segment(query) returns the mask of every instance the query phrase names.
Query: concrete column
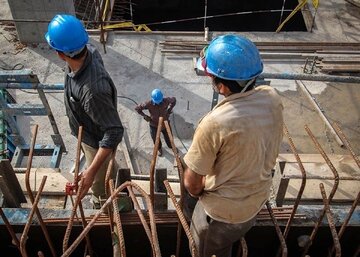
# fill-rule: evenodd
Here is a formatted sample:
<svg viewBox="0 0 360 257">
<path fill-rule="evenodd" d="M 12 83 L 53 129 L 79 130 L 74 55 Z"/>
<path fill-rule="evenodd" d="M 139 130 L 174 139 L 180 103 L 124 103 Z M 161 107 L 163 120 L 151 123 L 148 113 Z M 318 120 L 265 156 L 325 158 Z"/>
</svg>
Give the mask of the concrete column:
<svg viewBox="0 0 360 257">
<path fill-rule="evenodd" d="M 8 0 L 13 19 L 18 20 L 29 20 L 50 21 L 56 14 L 60 13 L 64 13 L 75 14 L 75 10 L 73 0 Z M 40 43 L 45 42 L 44 36 L 45 32 L 46 34 L 48 22 L 17 22 L 15 23 L 18 34 L 19 40 L 24 43 Z"/>
</svg>

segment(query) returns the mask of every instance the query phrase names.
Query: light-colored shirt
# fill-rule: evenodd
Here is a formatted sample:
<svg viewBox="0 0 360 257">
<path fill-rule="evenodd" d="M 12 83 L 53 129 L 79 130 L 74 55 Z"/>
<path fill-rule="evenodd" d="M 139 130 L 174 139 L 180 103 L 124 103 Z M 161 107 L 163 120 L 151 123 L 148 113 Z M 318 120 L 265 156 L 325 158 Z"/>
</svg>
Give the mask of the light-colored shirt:
<svg viewBox="0 0 360 257">
<path fill-rule="evenodd" d="M 215 106 L 200 122 L 195 132 L 192 144 L 184 159 L 189 168 L 195 172 L 206 177 L 204 193 L 199 197 L 208 215 L 214 219 L 229 223 L 241 223 L 249 220 L 257 214 L 269 197 L 272 180 L 271 171 L 276 162 L 282 137 L 283 118 L 282 113 L 283 107 L 280 97 L 274 89 L 268 86 L 259 86 L 249 92 L 233 94 L 227 97 Z"/>
</svg>

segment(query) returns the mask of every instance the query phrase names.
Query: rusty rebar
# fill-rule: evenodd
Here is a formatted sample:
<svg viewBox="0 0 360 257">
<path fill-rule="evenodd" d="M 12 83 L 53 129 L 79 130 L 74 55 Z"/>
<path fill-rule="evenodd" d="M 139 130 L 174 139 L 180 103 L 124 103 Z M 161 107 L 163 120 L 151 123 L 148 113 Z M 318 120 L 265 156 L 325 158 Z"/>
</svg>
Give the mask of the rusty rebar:
<svg viewBox="0 0 360 257">
<path fill-rule="evenodd" d="M 340 240 L 351 218 L 354 211 L 359 203 L 360 199 L 360 192 L 359 190 L 358 194 L 351 207 L 348 214 L 345 219 L 338 233 L 339 240 Z M 330 257 L 332 256 L 335 249 L 335 246 L 332 246 L 331 250 L 328 256 Z"/>
<path fill-rule="evenodd" d="M 187 236 L 189 240 L 189 244 L 191 249 L 191 256 L 194 257 L 199 257 L 198 252 L 196 248 L 195 242 L 191 234 L 189 226 L 181 209 L 178 203 L 177 202 L 176 198 L 168 181 L 169 180 L 165 180 L 164 183 L 164 184 L 176 210 L 177 214 Z"/>
<path fill-rule="evenodd" d="M 294 143 L 285 124 L 283 124 L 283 130 L 284 134 L 288 137 L 289 144 L 299 166 L 302 176 L 302 180 L 300 188 L 298 193 L 289 219 L 286 225 L 285 229 L 283 233 L 285 239 L 287 238 L 289 230 L 290 230 L 291 223 L 295 215 L 301 199 L 304 190 L 306 185 L 306 172 L 298 153 Z"/>
<path fill-rule="evenodd" d="M 135 209 L 144 228 L 146 234 L 149 240 L 152 250 L 152 256 L 155 256 L 155 248 L 152 241 L 152 236 L 150 227 L 149 227 L 145 218 L 141 210 L 141 208 L 135 195 L 131 187 L 128 191 L 129 191 L 129 194 L 134 204 Z"/>
<path fill-rule="evenodd" d="M 45 185 L 47 178 L 47 176 L 43 176 L 40 186 L 33 203 L 32 208 L 30 212 L 29 217 L 22 233 L 20 241 L 20 250 L 21 254 L 23 257 L 27 257 L 26 245 L 27 235 L 30 228 L 33 217 L 36 211 L 38 211 L 37 203 L 38 205 L 40 198 L 40 196 L 41 194 Z"/>
<path fill-rule="evenodd" d="M 325 210 L 329 225 L 333 239 L 336 252 L 336 257 L 340 257 L 341 255 L 341 247 L 338 235 L 336 229 L 334 221 L 332 214 L 330 210 L 330 207 L 324 187 L 323 183 L 320 183 L 319 185 L 323 201 L 324 205 L 324 210 Z"/>
<path fill-rule="evenodd" d="M 118 202 L 117 198 L 114 198 L 114 200 L 112 202 L 114 212 L 115 222 L 116 220 L 117 235 L 119 240 L 120 250 L 121 257 L 126 257 L 125 244 L 125 243 L 122 226 L 121 219 L 120 215 L 117 200 Z M 114 183 L 112 179 L 111 179 L 108 184 L 109 185 L 110 193 L 111 195 L 114 191 Z"/>
<path fill-rule="evenodd" d="M 277 234 L 281 245 L 282 257 L 286 257 L 287 255 L 287 247 L 285 239 L 278 224 L 269 201 L 266 201 L 266 206 L 268 210 L 269 214 L 270 215 L 275 228 Z"/>
<path fill-rule="evenodd" d="M 67 257 L 73 252 L 83 239 L 89 232 L 96 222 L 100 217 L 102 213 L 104 213 L 108 206 L 118 195 L 125 187 L 135 187 L 137 191 L 141 193 L 144 197 L 146 201 L 149 211 L 150 223 L 153 227 L 152 232 L 152 238 L 157 238 L 157 234 L 155 222 L 154 215 L 150 215 L 153 214 L 153 207 L 151 201 L 149 197 L 144 190 L 139 187 L 136 183 L 130 181 L 126 181 L 115 190 L 106 201 L 97 213 L 93 217 L 77 238 L 76 238 L 70 247 L 63 253 L 62 257 Z M 155 241 L 156 245 L 155 247 L 156 251 L 156 255 L 154 257 L 161 257 L 160 249 L 158 244 L 158 240 Z"/>
<path fill-rule="evenodd" d="M 150 173 L 149 171 L 150 177 L 150 197 L 152 205 L 154 205 L 154 176 L 156 163 L 157 157 L 157 153 L 159 149 L 160 135 L 162 129 L 163 123 L 163 117 L 159 117 L 159 119 L 156 136 L 155 142 L 153 150 L 153 157 L 150 164 Z"/>
<path fill-rule="evenodd" d="M 337 170 L 335 168 L 323 149 L 314 136 L 310 129 L 307 125 L 305 125 L 305 129 L 315 145 L 315 146 L 318 150 L 330 168 L 333 173 L 334 177 L 334 184 L 328 198 L 328 203 L 330 204 L 337 190 L 339 183 L 339 178 Z M 310 236 L 309 241 L 305 244 L 303 252 L 301 256 L 304 257 L 309 249 L 316 235 L 322 221 L 326 213 L 325 214 L 325 209 L 323 209 L 315 226 Z"/>
<path fill-rule="evenodd" d="M 34 153 L 35 144 L 38 130 L 38 125 L 36 124 L 33 129 L 32 132 L 33 135 L 31 141 L 27 163 L 26 171 L 25 176 L 25 184 L 28 195 L 32 204 L 34 203 L 34 197 L 30 184 L 30 173 L 32 165 L 32 161 Z M 51 240 L 46 226 L 42 218 L 40 211 L 36 207 L 35 211 L 42 230 L 44 234 L 46 240 L 50 249 L 51 253 L 53 257 L 56 257 L 56 252 L 53 244 Z"/>
<path fill-rule="evenodd" d="M 77 216 L 77 207 L 79 207 L 79 210 L 81 218 L 82 226 L 86 228 L 87 222 L 84 213 L 83 207 L 82 204 L 80 197 L 82 185 L 78 186 L 79 180 L 78 182 L 79 177 L 78 176 L 80 168 L 81 145 L 82 141 L 83 131 L 83 126 L 79 126 L 78 132 L 77 147 L 75 163 L 74 176 L 73 184 L 75 188 L 76 191 L 77 189 L 77 197 L 75 203 L 73 207 L 71 215 L 64 238 L 63 243 L 63 251 L 65 251 L 67 247 L 69 238 L 70 235 L 73 222 L 74 216 Z M 90 256 L 93 256 L 93 251 L 91 243 L 90 237 L 88 234 L 86 237 L 86 244 L 87 248 L 85 250 L 87 249 Z M 72 196 L 70 196 L 71 198 L 72 200 Z M 67 240 L 64 239 L 66 238 Z"/>
<path fill-rule="evenodd" d="M 11 236 L 12 240 L 12 242 L 18 249 L 20 252 L 20 242 L 17 237 L 11 225 L 2 209 L 0 205 L 0 215 L 3 220 L 6 227 L 8 231 Z"/>
<path fill-rule="evenodd" d="M 240 240 L 240 245 L 239 243 L 238 251 L 236 256 L 239 257 L 247 257 L 248 255 L 248 249 L 246 241 L 244 237 L 243 236 Z"/>
<path fill-rule="evenodd" d="M 285 122 L 283 125 L 283 133 L 287 136 L 289 143 L 291 149 L 295 157 L 301 172 L 301 179 L 302 179 L 300 187 L 295 201 L 292 210 L 291 214 L 288 220 L 285 228 L 283 234 L 285 241 L 287 237 L 290 230 L 291 224 L 296 214 L 297 209 L 300 203 L 300 201 L 306 185 L 306 172 L 298 153 L 294 143 L 290 135 L 286 125 L 285 126 Z M 277 253 L 276 256 L 279 257 L 281 253 L 281 249 L 279 248 Z"/>
<path fill-rule="evenodd" d="M 345 135 L 339 126 L 335 121 L 333 124 L 333 126 L 334 128 L 337 133 L 344 144 L 351 154 L 357 165 L 360 169 L 360 161 L 358 157 L 355 153 L 353 149 Z"/>
<path fill-rule="evenodd" d="M 106 197 L 109 197 L 110 193 L 111 195 L 110 184 L 110 179 L 112 172 L 115 159 L 116 151 L 117 150 L 114 150 L 111 155 L 111 158 L 108 165 L 107 170 L 105 177 L 105 189 Z M 109 222 L 110 230 L 110 231 L 112 235 L 115 234 L 114 227 L 113 216 L 113 212 L 110 204 L 108 207 Z"/>
<path fill-rule="evenodd" d="M 168 121 L 164 120 L 165 127 L 169 138 L 171 143 L 172 149 L 177 165 L 178 172 L 180 184 L 180 196 L 179 205 L 182 210 L 183 208 L 183 201 L 184 193 L 185 189 L 183 179 L 183 175 L 184 173 L 181 161 L 176 147 L 174 141 L 173 135 Z M 180 256 L 181 238 L 182 231 L 182 227 L 180 223 L 178 223 L 177 232 L 176 254 L 176 256 Z"/>
</svg>

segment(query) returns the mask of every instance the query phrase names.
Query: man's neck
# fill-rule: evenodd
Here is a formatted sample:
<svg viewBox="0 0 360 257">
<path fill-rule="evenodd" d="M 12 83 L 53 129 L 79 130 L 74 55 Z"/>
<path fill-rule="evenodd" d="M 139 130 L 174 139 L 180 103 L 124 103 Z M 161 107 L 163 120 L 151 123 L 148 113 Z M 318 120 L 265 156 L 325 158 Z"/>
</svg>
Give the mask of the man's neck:
<svg viewBox="0 0 360 257">
<path fill-rule="evenodd" d="M 87 56 L 87 52 L 82 58 L 78 59 L 74 59 L 68 58 L 66 61 L 71 71 L 71 72 L 75 73 L 79 71 L 83 65 L 86 57 Z"/>
</svg>

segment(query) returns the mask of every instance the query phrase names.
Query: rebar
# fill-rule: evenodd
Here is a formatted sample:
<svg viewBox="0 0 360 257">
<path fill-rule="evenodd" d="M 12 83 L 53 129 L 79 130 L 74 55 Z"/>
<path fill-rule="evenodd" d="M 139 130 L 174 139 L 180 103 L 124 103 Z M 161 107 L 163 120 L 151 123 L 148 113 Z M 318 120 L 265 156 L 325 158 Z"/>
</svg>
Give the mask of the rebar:
<svg viewBox="0 0 360 257">
<path fill-rule="evenodd" d="M 23 257 L 27 257 L 28 255 L 26 249 L 26 245 L 27 235 L 30 228 L 33 217 L 36 211 L 38 211 L 37 203 L 38 205 L 40 198 L 40 196 L 41 194 L 45 185 L 47 178 L 47 176 L 43 176 L 40 186 L 33 203 L 32 208 L 30 212 L 29 217 L 22 233 L 20 241 L 20 250 L 21 254 Z"/>
<path fill-rule="evenodd" d="M 128 188 L 135 187 L 138 192 L 142 194 L 146 201 L 149 210 L 150 224 L 152 227 L 152 232 L 151 230 L 153 242 L 155 246 L 155 253 L 154 257 L 161 257 L 160 249 L 158 244 L 156 227 L 153 212 L 153 207 L 151 201 L 149 197 L 144 190 L 135 183 L 130 181 L 126 181 L 115 190 L 106 201 L 100 209 L 94 216 L 90 222 L 87 225 L 80 234 L 63 254 L 62 257 L 67 257 L 73 252 L 83 239 L 89 232 L 96 222 L 100 217 L 102 213 L 104 213 L 107 208 L 123 189 Z M 156 240 L 153 239 L 156 238 Z"/>
<path fill-rule="evenodd" d="M 338 233 L 339 240 L 340 240 L 342 236 L 345 231 L 346 228 L 355 209 L 359 203 L 360 199 L 360 191 L 359 191 L 357 196 L 352 205 L 347 216 L 344 221 Z M 328 256 L 330 257 L 332 256 L 335 249 L 335 244 L 331 249 L 331 250 Z"/>
<path fill-rule="evenodd" d="M 32 136 L 30 148 L 28 158 L 25 176 L 25 183 L 27 192 L 31 202 L 33 204 L 35 199 L 30 185 L 30 173 L 32 165 L 32 161 L 34 153 L 35 144 L 38 130 L 38 125 L 36 124 L 33 129 L 32 132 L 33 136 Z M 46 240 L 50 249 L 51 253 L 53 257 L 56 257 L 56 252 L 45 224 L 43 221 L 40 211 L 36 208 L 35 207 L 35 212 Z"/>
<path fill-rule="evenodd" d="M 132 189 L 130 187 L 129 194 L 133 202 L 139 218 L 144 228 L 146 234 L 148 238 L 152 248 L 152 256 L 155 256 L 155 248 L 152 242 L 152 236 L 151 231 L 142 212 L 141 213 L 141 208 L 135 195 Z"/>
<path fill-rule="evenodd" d="M 162 132 L 163 121 L 163 117 L 159 117 L 159 120 L 157 129 L 155 142 L 153 150 L 153 156 L 150 165 L 150 173 L 149 171 L 150 177 L 150 197 L 152 205 L 154 205 L 154 178 L 155 168 L 157 157 L 157 153 L 159 149 L 160 136 L 161 130 Z"/>
<path fill-rule="evenodd" d="M 2 209 L 0 205 L 0 215 L 3 220 L 6 227 L 8 231 L 11 236 L 12 240 L 12 242 L 18 249 L 20 252 L 20 242 L 17 237 L 11 225 Z"/>
<path fill-rule="evenodd" d="M 178 172 L 180 185 L 180 196 L 179 205 L 182 210 L 183 208 L 183 198 L 185 189 L 183 179 L 183 175 L 184 173 L 182 164 L 176 147 L 174 141 L 173 135 L 168 121 L 164 120 L 165 127 L 169 138 L 171 143 L 172 149 L 177 165 Z M 180 255 L 181 238 L 182 228 L 180 223 L 178 224 L 177 233 L 176 256 Z"/>
<path fill-rule="evenodd" d="M 330 204 L 337 190 L 339 183 L 339 176 L 337 171 L 321 146 L 318 142 L 308 126 L 306 125 L 305 124 L 305 129 L 312 140 L 315 146 L 322 156 L 333 173 L 334 177 L 334 184 L 328 198 L 328 203 Z M 300 256 L 305 257 L 316 235 L 322 221 L 325 215 L 326 214 L 324 209 L 323 209 L 316 224 L 315 225 L 311 234 L 309 240 L 304 247 L 303 254 Z"/>
<path fill-rule="evenodd" d="M 82 226 L 86 227 L 87 224 L 82 204 L 80 197 L 82 189 L 82 186 L 78 187 L 78 177 L 80 166 L 81 145 L 83 133 L 83 126 L 79 126 L 78 133 L 77 149 L 76 154 L 74 173 L 74 177 L 73 184 L 77 193 L 77 197 L 75 203 L 73 206 L 72 212 L 65 235 L 67 235 L 66 241 L 64 235 L 63 246 L 63 251 L 65 251 L 67 247 L 69 238 L 71 231 L 73 221 L 75 214 L 77 218 L 77 207 L 79 207 L 79 210 L 81 218 Z M 88 234 L 86 237 L 86 245 L 90 256 L 93 256 L 93 251 L 91 243 L 90 237 Z M 72 196 L 70 196 L 72 200 L 73 203 L 73 201 Z"/>
<path fill-rule="evenodd" d="M 248 249 L 246 241 L 244 237 L 243 236 L 240 240 L 240 245 L 239 243 L 238 251 L 236 256 L 238 257 L 242 256 L 240 257 L 247 257 L 248 255 Z"/>
<path fill-rule="evenodd" d="M 302 179 L 301 185 L 294 203 L 290 217 L 287 222 L 285 229 L 283 233 L 283 234 L 285 241 L 287 237 L 290 230 L 290 227 L 292 222 L 294 218 L 301 199 L 304 190 L 306 185 L 306 172 L 298 153 L 294 143 L 290 135 L 286 125 L 285 126 L 285 122 L 283 125 L 283 133 L 287 136 L 289 143 L 291 149 L 295 157 L 300 169 L 302 177 L 301 179 Z M 280 247 L 279 249 L 276 256 L 280 256 L 281 251 Z"/>
<path fill-rule="evenodd" d="M 114 198 L 114 200 L 112 201 L 114 213 L 115 221 L 116 223 L 117 235 L 120 247 L 120 251 L 121 257 L 126 257 L 125 244 L 125 243 L 122 226 L 121 219 L 118 206 L 117 199 L 118 198 Z M 114 191 L 114 183 L 112 179 L 108 182 L 110 193 L 111 195 Z"/>
<path fill-rule="evenodd" d="M 323 201 L 324 205 L 324 210 L 326 214 L 331 232 L 333 238 L 334 244 L 336 251 L 336 257 L 340 257 L 341 255 L 341 247 L 338 235 L 336 231 L 336 229 L 333 217 L 330 210 L 329 201 L 327 198 L 323 183 L 320 183 L 319 185 Z"/>
<path fill-rule="evenodd" d="M 333 126 L 334 128 L 337 133 L 346 147 L 348 149 L 356 163 L 359 168 L 360 168 L 360 161 L 358 157 L 355 153 L 353 149 L 345 135 L 338 124 L 335 122 L 334 121 Z"/>
<path fill-rule="evenodd" d="M 178 216 L 184 230 L 189 240 L 189 242 L 191 250 L 191 256 L 194 257 L 199 257 L 198 252 L 195 245 L 195 242 L 191 234 L 189 226 L 181 209 L 179 205 L 168 181 L 166 180 L 165 179 L 164 184 L 176 210 Z"/>
<path fill-rule="evenodd" d="M 287 247 L 285 239 L 278 224 L 276 219 L 272 210 L 272 208 L 269 202 L 270 201 L 266 201 L 266 206 L 273 222 L 275 229 L 279 239 L 281 245 L 282 257 L 287 257 Z"/>
</svg>

